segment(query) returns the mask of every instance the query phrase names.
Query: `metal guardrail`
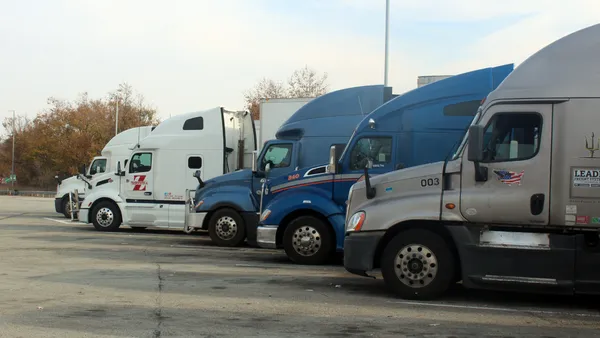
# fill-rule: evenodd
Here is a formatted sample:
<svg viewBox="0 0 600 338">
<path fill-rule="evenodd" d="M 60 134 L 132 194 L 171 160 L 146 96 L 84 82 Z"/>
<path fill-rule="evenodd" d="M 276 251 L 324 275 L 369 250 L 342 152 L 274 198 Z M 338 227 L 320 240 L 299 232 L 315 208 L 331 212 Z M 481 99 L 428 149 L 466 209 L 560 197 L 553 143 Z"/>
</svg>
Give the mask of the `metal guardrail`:
<svg viewBox="0 0 600 338">
<path fill-rule="evenodd" d="M 8 190 L 0 190 L 0 196 L 18 196 L 39 197 L 46 197 L 48 198 L 53 197 L 56 195 L 56 191 L 44 191 L 22 190 L 10 190 L 6 189 Z"/>
</svg>

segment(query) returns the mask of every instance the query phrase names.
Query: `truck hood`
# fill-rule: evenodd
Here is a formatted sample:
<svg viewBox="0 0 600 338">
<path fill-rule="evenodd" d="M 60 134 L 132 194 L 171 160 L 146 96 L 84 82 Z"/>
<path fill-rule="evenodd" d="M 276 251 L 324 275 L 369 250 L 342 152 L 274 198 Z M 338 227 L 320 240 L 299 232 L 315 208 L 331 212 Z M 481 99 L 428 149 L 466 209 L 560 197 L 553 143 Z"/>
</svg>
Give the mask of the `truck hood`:
<svg viewBox="0 0 600 338">
<path fill-rule="evenodd" d="M 280 176 L 269 178 L 268 182 L 268 186 L 270 189 L 284 185 L 288 186 L 295 185 L 295 182 L 304 180 L 319 176 L 326 175 L 325 169 L 328 163 L 318 165 L 309 167 L 296 170 Z"/>
<path fill-rule="evenodd" d="M 407 168 L 373 176 L 370 180 L 372 186 L 395 181 L 411 179 L 431 175 L 441 174 L 443 171 L 445 161 L 440 161 L 438 162 L 430 163 Z M 365 180 L 362 180 L 354 184 L 353 190 L 361 189 L 365 189 Z"/>
<path fill-rule="evenodd" d="M 251 169 L 244 169 L 218 176 L 205 181 L 204 182 L 204 187 L 197 186 L 195 194 L 195 200 L 198 201 L 215 191 L 225 189 L 229 186 L 241 186 L 239 185 L 250 186 L 252 183 L 253 173 Z"/>
</svg>

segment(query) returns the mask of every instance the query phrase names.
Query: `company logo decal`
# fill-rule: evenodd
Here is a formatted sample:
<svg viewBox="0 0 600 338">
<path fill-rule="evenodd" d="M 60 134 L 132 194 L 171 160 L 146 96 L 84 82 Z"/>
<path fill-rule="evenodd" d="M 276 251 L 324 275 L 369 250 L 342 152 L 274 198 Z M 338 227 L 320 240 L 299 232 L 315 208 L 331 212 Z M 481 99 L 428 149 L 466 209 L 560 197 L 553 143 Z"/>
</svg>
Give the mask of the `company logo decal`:
<svg viewBox="0 0 600 338">
<path fill-rule="evenodd" d="M 577 216 L 576 219 L 576 223 L 579 224 L 588 224 L 589 222 L 589 216 Z"/>
<path fill-rule="evenodd" d="M 594 224 L 600 224 L 600 217 L 592 217 L 591 219 L 591 223 Z"/>
<path fill-rule="evenodd" d="M 134 179 L 130 182 L 133 186 L 133 191 L 145 191 L 147 186 L 147 181 L 145 181 L 146 177 L 146 175 L 134 175 Z"/>
<path fill-rule="evenodd" d="M 167 200 L 181 200 L 183 199 L 183 195 L 174 195 L 173 193 L 169 192 L 165 192 L 164 195 L 164 199 Z"/>
<path fill-rule="evenodd" d="M 515 171 L 503 170 L 493 170 L 494 172 L 497 176 L 498 180 L 510 186 L 513 184 L 521 185 L 521 181 L 524 174 L 524 170 L 523 170 L 519 173 L 513 172 Z"/>
<path fill-rule="evenodd" d="M 578 187 L 585 187 L 596 188 L 600 187 L 600 168 L 590 168 L 582 169 L 576 168 L 578 169 L 573 169 L 573 186 Z"/>
</svg>

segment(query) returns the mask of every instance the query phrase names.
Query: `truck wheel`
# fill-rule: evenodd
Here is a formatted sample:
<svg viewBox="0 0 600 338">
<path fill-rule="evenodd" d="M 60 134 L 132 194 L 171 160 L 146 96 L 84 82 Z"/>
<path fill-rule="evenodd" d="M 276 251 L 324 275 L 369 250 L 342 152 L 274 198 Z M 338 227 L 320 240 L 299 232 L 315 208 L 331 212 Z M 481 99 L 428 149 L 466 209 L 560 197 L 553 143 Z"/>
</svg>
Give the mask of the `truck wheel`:
<svg viewBox="0 0 600 338">
<path fill-rule="evenodd" d="M 107 201 L 102 201 L 95 206 L 92 210 L 92 223 L 96 230 L 101 231 L 115 231 L 120 227 L 121 223 L 121 215 L 118 206 L 111 202 Z"/>
<path fill-rule="evenodd" d="M 245 234 L 246 230 L 244 221 L 237 211 L 230 208 L 224 208 L 216 211 L 210 219 L 208 229 L 211 240 L 219 246 L 226 246 L 230 247 L 239 246 L 244 242 L 246 236 Z"/>
<path fill-rule="evenodd" d="M 284 233 L 283 240 L 283 247 L 288 257 L 295 263 L 311 265 L 324 264 L 332 254 L 334 249 L 334 244 L 333 237 L 329 228 L 325 223 L 318 218 L 313 216 L 301 216 L 289 223 Z"/>
<path fill-rule="evenodd" d="M 63 197 L 62 204 L 62 209 L 64 217 L 70 219 L 71 217 L 71 213 L 70 215 L 71 209 L 75 204 L 75 202 L 69 203 L 69 200 L 68 195 L 67 197 Z"/>
<path fill-rule="evenodd" d="M 430 231 L 419 229 L 413 229 L 399 233 L 386 247 L 383 253 L 381 264 L 381 270 L 385 283 L 399 296 L 406 299 L 423 300 L 436 298 L 445 292 L 454 280 L 455 274 L 455 257 L 442 237 Z"/>
</svg>

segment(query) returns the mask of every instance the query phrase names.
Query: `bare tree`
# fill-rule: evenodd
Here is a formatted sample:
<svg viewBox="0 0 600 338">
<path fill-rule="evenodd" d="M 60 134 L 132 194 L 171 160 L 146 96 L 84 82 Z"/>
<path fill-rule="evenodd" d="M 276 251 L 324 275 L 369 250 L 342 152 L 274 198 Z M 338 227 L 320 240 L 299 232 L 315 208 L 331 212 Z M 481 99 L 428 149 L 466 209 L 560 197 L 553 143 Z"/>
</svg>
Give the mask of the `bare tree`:
<svg viewBox="0 0 600 338">
<path fill-rule="evenodd" d="M 315 97 L 325 94 L 328 90 L 327 80 L 328 76 L 326 72 L 322 76 L 318 76 L 317 72 L 314 70 L 306 66 L 294 71 L 288 81 L 289 88 L 287 89 L 288 97 L 296 98 Z"/>
<path fill-rule="evenodd" d="M 283 83 L 269 79 L 263 78 L 251 89 L 245 92 L 244 96 L 246 104 L 246 108 L 251 112 L 252 118 L 256 120 L 260 118 L 259 104 L 261 99 L 286 98 L 316 97 L 325 94 L 328 90 L 327 77 L 326 73 L 319 77 L 316 71 L 306 66 L 295 71 L 288 80 L 288 87 L 286 88 Z"/>
</svg>

